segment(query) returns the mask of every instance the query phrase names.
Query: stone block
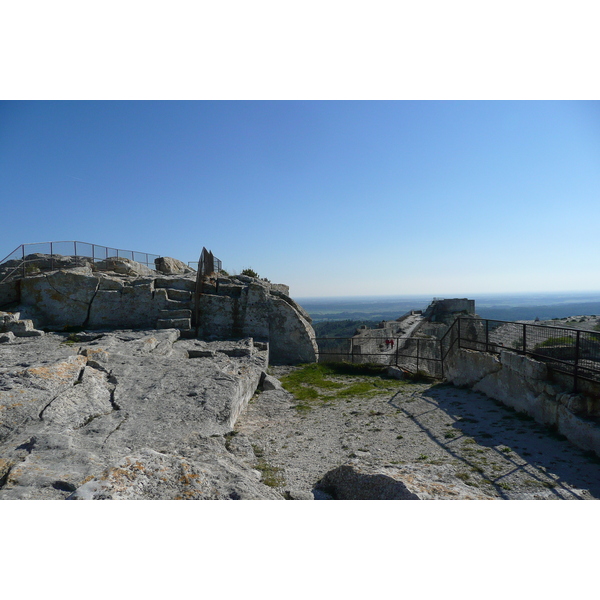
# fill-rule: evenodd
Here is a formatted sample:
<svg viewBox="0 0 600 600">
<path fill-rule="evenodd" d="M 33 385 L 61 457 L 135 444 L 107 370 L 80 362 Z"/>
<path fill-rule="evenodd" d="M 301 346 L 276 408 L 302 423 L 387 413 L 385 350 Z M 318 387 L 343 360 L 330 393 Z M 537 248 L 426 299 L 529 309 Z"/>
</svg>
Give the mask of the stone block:
<svg viewBox="0 0 600 600">
<path fill-rule="evenodd" d="M 192 296 L 191 292 L 184 290 L 175 289 L 167 288 L 167 295 L 170 300 L 188 302 L 191 300 Z"/>
<path fill-rule="evenodd" d="M 87 318 L 90 304 L 98 288 L 99 280 L 95 277 L 70 270 L 51 272 L 47 274 L 24 279 L 21 282 L 21 304 L 26 305 L 33 305 L 43 314 L 48 325 L 61 327 L 70 326 L 83 326 Z"/>
<path fill-rule="evenodd" d="M 25 320 L 19 320 L 8 325 L 7 329 L 12 332 L 18 337 L 34 337 L 43 336 L 44 332 L 34 328 L 32 320 L 27 319 Z"/>
<path fill-rule="evenodd" d="M 183 329 L 191 329 L 191 319 L 187 318 L 173 318 L 169 319 L 157 319 L 157 329 L 168 329 L 172 328 Z"/>
<path fill-rule="evenodd" d="M 243 285 L 227 284 L 219 284 L 217 290 L 218 288 L 218 295 L 223 296 L 228 296 L 232 297 L 237 298 L 241 297 L 243 289 L 245 289 Z"/>
<path fill-rule="evenodd" d="M 154 281 L 155 288 L 166 288 L 184 290 L 191 292 L 195 290 L 196 281 L 195 278 L 187 277 L 179 277 L 174 276 L 170 277 L 157 277 Z"/>
<path fill-rule="evenodd" d="M 387 368 L 386 373 L 387 376 L 392 377 L 396 379 L 405 379 L 405 372 L 401 369 L 397 367 L 391 366 Z"/>
<path fill-rule="evenodd" d="M 180 260 L 169 257 L 160 257 L 155 260 L 155 266 L 156 270 L 164 274 L 172 275 L 175 274 L 182 274 L 196 272 Z"/>
<path fill-rule="evenodd" d="M 9 332 L 4 333 L 0 333 L 0 344 L 5 343 L 10 343 L 14 341 L 15 337 L 14 333 L 9 331 Z"/>
<path fill-rule="evenodd" d="M 500 358 L 503 366 L 529 379 L 546 380 L 548 376 L 547 368 L 545 364 L 525 356 L 511 352 L 505 351 L 501 351 Z"/>
<path fill-rule="evenodd" d="M 276 378 L 269 375 L 264 372 L 261 378 L 260 386 L 263 391 L 276 390 L 284 389 L 281 382 Z"/>
</svg>

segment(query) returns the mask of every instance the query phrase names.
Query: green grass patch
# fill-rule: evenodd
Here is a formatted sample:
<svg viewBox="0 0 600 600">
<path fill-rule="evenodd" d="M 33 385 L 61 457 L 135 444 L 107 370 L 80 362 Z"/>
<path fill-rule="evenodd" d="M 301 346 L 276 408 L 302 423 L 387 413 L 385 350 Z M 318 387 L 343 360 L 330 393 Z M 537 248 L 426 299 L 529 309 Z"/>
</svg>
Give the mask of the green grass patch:
<svg viewBox="0 0 600 600">
<path fill-rule="evenodd" d="M 255 466 L 255 469 L 259 470 L 262 475 L 261 482 L 270 487 L 280 487 L 285 485 L 285 480 L 282 475 L 280 468 L 269 464 L 261 458 Z"/>
<path fill-rule="evenodd" d="M 567 336 L 563 336 L 561 337 L 551 337 L 547 339 L 543 342 L 535 345 L 534 349 L 543 347 L 564 346 L 571 346 L 575 345 L 575 338 Z"/>
<path fill-rule="evenodd" d="M 368 398 L 382 394 L 396 392 L 398 388 L 408 384 L 403 381 L 385 377 L 385 368 L 380 365 L 363 364 L 355 365 L 347 363 L 313 363 L 299 366 L 300 368 L 281 378 L 281 383 L 286 390 L 294 395 L 299 402 L 296 408 L 301 412 L 307 411 L 319 404 L 355 397 Z"/>
</svg>

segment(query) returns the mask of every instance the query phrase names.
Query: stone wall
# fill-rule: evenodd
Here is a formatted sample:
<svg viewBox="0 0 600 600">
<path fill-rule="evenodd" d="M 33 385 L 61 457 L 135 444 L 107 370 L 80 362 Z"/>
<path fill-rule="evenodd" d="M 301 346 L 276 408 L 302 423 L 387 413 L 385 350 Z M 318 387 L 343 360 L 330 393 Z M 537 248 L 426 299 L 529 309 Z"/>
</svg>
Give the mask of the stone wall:
<svg viewBox="0 0 600 600">
<path fill-rule="evenodd" d="M 507 351 L 502 352 L 498 355 L 462 349 L 458 349 L 448 357 L 445 369 L 447 380 L 457 386 L 467 386 L 534 418 L 537 422 L 553 427 L 581 449 L 593 451 L 600 457 L 600 429 L 597 424 L 600 413 L 600 386 L 586 385 L 587 394 L 576 394 L 567 392 L 559 380 L 551 378 L 545 364 L 525 356 Z"/>
</svg>

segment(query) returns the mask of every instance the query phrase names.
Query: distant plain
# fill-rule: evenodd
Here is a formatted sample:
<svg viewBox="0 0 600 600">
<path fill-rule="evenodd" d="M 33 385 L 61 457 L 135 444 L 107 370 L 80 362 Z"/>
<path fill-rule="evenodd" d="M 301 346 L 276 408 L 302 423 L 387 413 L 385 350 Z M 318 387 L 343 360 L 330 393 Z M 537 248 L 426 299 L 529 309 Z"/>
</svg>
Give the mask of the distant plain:
<svg viewBox="0 0 600 600">
<path fill-rule="evenodd" d="M 483 318 L 511 321 L 541 319 L 539 320 L 561 319 L 576 315 L 600 315 L 600 291 L 596 292 L 571 292 L 524 294 L 503 294 L 438 296 L 441 297 L 467 297 L 475 300 L 475 312 Z M 323 321 L 354 320 L 366 320 L 371 321 L 394 320 L 411 310 L 423 310 L 432 302 L 433 297 L 421 295 L 407 296 L 399 296 L 329 297 L 295 298 L 310 315 L 315 323 Z"/>
</svg>

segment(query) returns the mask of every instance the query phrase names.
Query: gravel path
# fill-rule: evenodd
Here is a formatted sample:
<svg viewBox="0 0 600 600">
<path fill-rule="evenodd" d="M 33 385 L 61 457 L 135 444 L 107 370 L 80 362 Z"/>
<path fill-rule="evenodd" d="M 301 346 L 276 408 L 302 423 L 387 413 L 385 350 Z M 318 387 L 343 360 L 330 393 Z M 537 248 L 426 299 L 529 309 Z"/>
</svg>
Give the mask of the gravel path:
<svg viewBox="0 0 600 600">
<path fill-rule="evenodd" d="M 289 490 L 312 491 L 316 483 L 329 471 L 340 465 L 351 463 L 368 467 L 444 471 L 479 496 L 503 499 L 600 499 L 600 459 L 573 446 L 562 436 L 480 393 L 446 384 L 407 383 L 396 391 L 371 398 L 352 397 L 321 404 L 308 411 L 298 412 L 294 396 L 282 390 L 263 392 L 254 398 L 236 424 L 236 437 L 247 438 L 259 460 L 275 469 L 281 479 L 276 487 L 282 494 Z M 280 377 L 294 368 L 273 368 L 273 375 Z"/>
</svg>

